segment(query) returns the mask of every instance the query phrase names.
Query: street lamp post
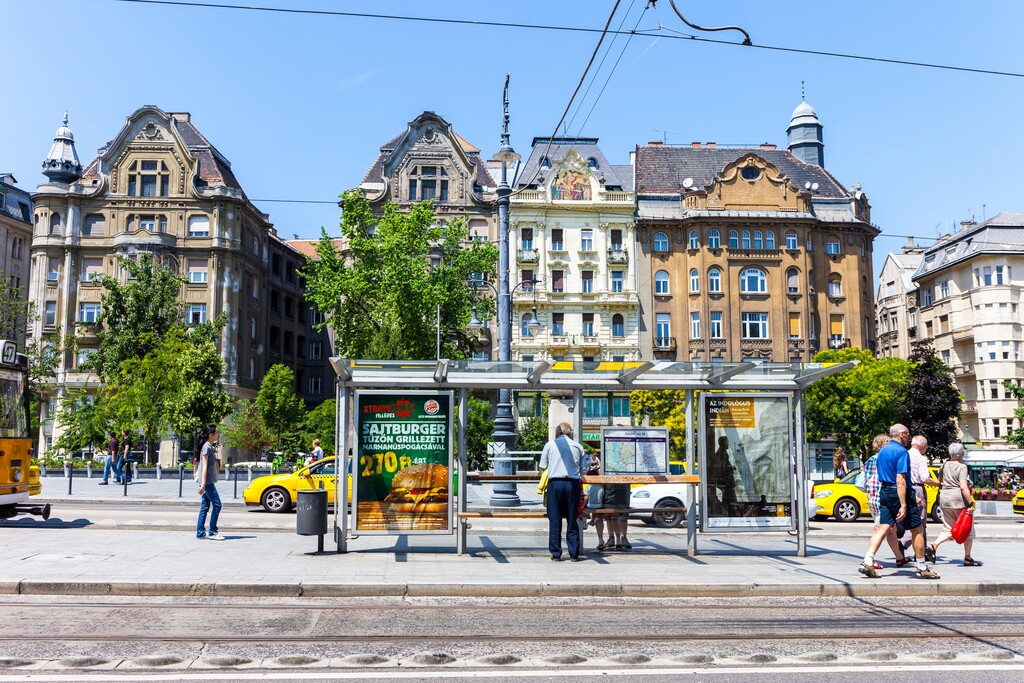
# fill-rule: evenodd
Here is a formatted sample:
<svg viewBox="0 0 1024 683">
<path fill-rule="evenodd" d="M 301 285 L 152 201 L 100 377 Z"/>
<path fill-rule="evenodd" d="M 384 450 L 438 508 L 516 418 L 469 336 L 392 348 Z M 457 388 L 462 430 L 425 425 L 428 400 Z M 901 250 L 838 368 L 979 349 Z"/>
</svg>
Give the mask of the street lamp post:
<svg viewBox="0 0 1024 683">
<path fill-rule="evenodd" d="M 503 125 L 501 137 L 501 147 L 494 157 L 501 165 L 501 179 L 496 191 L 499 227 L 499 280 L 497 310 L 499 329 L 498 362 L 509 362 L 511 358 L 511 297 L 509 285 L 509 210 L 511 190 L 507 178 L 507 166 L 521 158 L 511 147 L 509 141 L 508 87 L 510 75 L 506 74 L 503 96 Z M 514 448 L 516 439 L 516 428 L 508 389 L 500 389 L 492 439 L 496 443 L 504 444 L 504 453 L 497 453 L 494 470 L 496 475 L 515 475 L 515 461 L 506 459 Z M 515 507 L 521 503 L 514 483 L 494 484 L 490 504 L 495 507 Z"/>
</svg>

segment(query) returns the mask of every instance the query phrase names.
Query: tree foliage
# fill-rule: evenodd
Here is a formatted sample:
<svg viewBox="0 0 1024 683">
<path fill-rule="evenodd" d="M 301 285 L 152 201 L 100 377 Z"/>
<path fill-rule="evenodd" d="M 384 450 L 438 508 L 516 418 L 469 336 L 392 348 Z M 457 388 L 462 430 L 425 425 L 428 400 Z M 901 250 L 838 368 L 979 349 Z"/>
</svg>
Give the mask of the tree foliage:
<svg viewBox="0 0 1024 683">
<path fill-rule="evenodd" d="M 1002 383 L 1008 396 L 1011 396 L 1019 401 L 1024 400 L 1024 387 L 1007 380 Z M 1006 437 L 1008 442 L 1018 447 L 1024 447 L 1024 428 L 1019 429 L 1011 429 Z M 1014 417 L 1024 426 L 1024 407 L 1019 407 L 1014 410 Z"/>
<path fill-rule="evenodd" d="M 60 434 L 51 447 L 56 454 L 70 457 L 91 447 L 103 450 L 107 434 L 110 430 L 102 396 L 92 395 L 86 388 L 70 391 L 61 398 L 55 422 L 63 428 Z"/>
<path fill-rule="evenodd" d="M 493 439 L 494 424 L 492 413 L 492 404 L 486 400 L 469 396 L 467 403 L 467 464 L 470 470 L 481 470 L 490 468 L 490 458 L 487 452 L 487 446 Z"/>
<path fill-rule="evenodd" d="M 340 235 L 347 248 L 343 254 L 324 230 L 317 248 L 317 256 L 304 266 L 308 301 L 325 314 L 326 321 L 337 333 L 336 350 L 342 356 L 357 358 L 426 360 L 436 357 L 437 309 L 440 305 L 441 358 L 468 358 L 473 348 L 473 337 L 467 333 L 475 292 L 466 284 L 474 272 L 493 276 L 498 249 L 491 243 L 469 241 L 464 217 L 439 225 L 429 200 L 415 205 L 405 214 L 392 204 L 385 205 L 382 216 L 375 215 L 359 191 L 344 193 Z"/>
<path fill-rule="evenodd" d="M 947 457 L 949 444 L 957 440 L 957 427 L 956 420 L 960 412 L 962 397 L 956 386 L 951 370 L 938 356 L 929 342 L 920 341 L 913 344 L 910 360 L 912 368 L 900 396 L 900 405 L 902 421 L 913 435 L 923 434 L 929 441 L 929 456 L 942 461 Z"/>
<path fill-rule="evenodd" d="M 14 340 L 23 335 L 34 315 L 34 308 L 33 303 L 24 298 L 25 291 L 23 287 L 16 287 L 5 271 L 0 270 L 0 339 Z"/>
<path fill-rule="evenodd" d="M 686 461 L 686 451 L 685 390 L 637 390 L 630 393 L 630 409 L 632 413 L 649 418 L 649 424 L 653 426 L 666 426 L 669 431 L 670 460 Z"/>
<path fill-rule="evenodd" d="M 524 420 L 518 433 L 515 447 L 516 451 L 541 451 L 549 439 L 550 432 L 549 427 L 549 415 L 550 395 L 546 394 L 539 394 L 537 398 L 541 403 L 540 415 L 533 415 Z"/>
<path fill-rule="evenodd" d="M 222 429 L 223 435 L 227 444 L 255 455 L 267 450 L 272 446 L 272 440 L 254 401 L 243 400 L 238 405 Z"/>
<path fill-rule="evenodd" d="M 854 348 L 821 351 L 813 357 L 814 362 L 822 363 L 859 362 L 856 367 L 824 378 L 810 385 L 805 394 L 805 404 L 808 439 L 813 440 L 833 439 L 850 453 L 860 454 L 869 452 L 871 441 L 878 433 L 888 434 L 890 426 L 902 419 L 900 399 L 911 369 L 910 362 L 897 358 L 876 359 L 869 351 Z"/>
<path fill-rule="evenodd" d="M 296 396 L 294 374 L 291 368 L 281 364 L 274 364 L 268 371 L 262 381 L 255 403 L 257 411 L 268 432 L 272 447 L 293 453 L 299 450 L 300 445 L 298 431 L 304 417 L 304 404 L 301 398 Z"/>
<path fill-rule="evenodd" d="M 307 412 L 303 419 L 302 438 L 304 449 L 308 451 L 312 449 L 312 440 L 316 438 L 320 439 L 321 447 L 324 451 L 325 456 L 334 455 L 336 435 L 337 404 L 335 399 L 329 399 Z"/>
</svg>

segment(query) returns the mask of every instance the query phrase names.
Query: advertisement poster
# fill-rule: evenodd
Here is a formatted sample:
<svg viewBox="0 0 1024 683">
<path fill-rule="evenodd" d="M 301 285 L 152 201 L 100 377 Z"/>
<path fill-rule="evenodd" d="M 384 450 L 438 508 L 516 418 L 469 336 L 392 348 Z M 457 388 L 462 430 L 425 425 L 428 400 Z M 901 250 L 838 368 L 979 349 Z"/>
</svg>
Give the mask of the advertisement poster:
<svg viewBox="0 0 1024 683">
<path fill-rule="evenodd" d="M 792 416 L 791 399 L 788 394 L 740 394 L 704 393 L 701 397 L 701 418 L 700 463 L 702 495 L 702 528 L 719 529 L 794 528 L 793 503 Z"/>
<path fill-rule="evenodd" d="M 355 396 L 355 433 L 353 505 L 353 532 L 369 534 L 451 534 L 453 529 L 452 479 L 453 399 L 452 392 L 380 391 L 356 391 Z"/>
<path fill-rule="evenodd" d="M 602 473 L 608 475 L 630 475 L 637 474 L 664 475 L 668 473 L 668 429 L 664 427 L 635 427 L 603 426 L 601 432 Z"/>
</svg>

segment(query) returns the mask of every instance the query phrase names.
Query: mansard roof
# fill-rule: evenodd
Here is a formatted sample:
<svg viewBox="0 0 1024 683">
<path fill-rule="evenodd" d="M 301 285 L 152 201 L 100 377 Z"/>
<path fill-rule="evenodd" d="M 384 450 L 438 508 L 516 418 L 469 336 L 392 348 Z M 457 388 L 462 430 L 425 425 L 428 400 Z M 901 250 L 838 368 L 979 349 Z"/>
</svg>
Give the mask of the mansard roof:
<svg viewBox="0 0 1024 683">
<path fill-rule="evenodd" d="M 964 222 L 956 233 L 942 237 L 933 245 L 923 250 L 923 256 L 913 277 L 915 281 L 924 276 L 935 273 L 981 254 L 1004 253 L 1024 254 L 1024 212 L 1002 212 L 980 223 Z"/>
<path fill-rule="evenodd" d="M 748 154 L 754 154 L 770 164 L 787 177 L 796 189 L 802 190 L 808 182 L 819 186 L 814 192 L 815 197 L 842 199 L 850 198 L 854 193 L 845 188 L 827 171 L 820 167 L 802 162 L 789 151 L 768 146 L 758 147 L 686 146 L 658 144 L 637 145 L 636 158 L 636 190 L 639 194 L 680 193 L 684 190 L 684 181 L 688 178 L 692 179 L 692 188 L 704 189 L 730 164 Z"/>
<path fill-rule="evenodd" d="M 605 177 L 605 187 L 614 188 L 618 187 L 625 191 L 633 191 L 633 171 L 630 165 L 614 165 L 609 162 L 598 145 L 598 138 L 570 137 L 545 138 L 534 137 L 530 154 L 519 170 L 515 186 L 533 185 L 537 184 L 538 172 L 542 159 L 545 155 L 553 167 L 572 150 L 584 160 L 594 159 L 598 163 L 594 173 Z"/>
</svg>

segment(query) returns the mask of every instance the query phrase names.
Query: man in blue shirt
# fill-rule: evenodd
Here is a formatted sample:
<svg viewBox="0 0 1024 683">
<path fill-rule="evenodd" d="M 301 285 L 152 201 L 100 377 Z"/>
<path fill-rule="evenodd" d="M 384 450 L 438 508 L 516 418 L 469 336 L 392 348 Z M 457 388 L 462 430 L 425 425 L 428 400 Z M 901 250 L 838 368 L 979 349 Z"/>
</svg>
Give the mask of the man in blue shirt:
<svg viewBox="0 0 1024 683">
<path fill-rule="evenodd" d="M 911 476 L 910 457 L 906 447 L 910 442 L 910 432 L 903 424 L 894 424 L 890 430 L 891 441 L 878 452 L 877 463 L 878 479 L 881 487 L 879 493 L 879 524 L 869 542 L 868 550 L 858 571 L 869 578 L 881 578 L 874 566 L 874 556 L 891 528 L 899 522 L 906 529 L 911 531 L 918 578 L 939 579 L 939 575 L 927 567 L 925 559 L 923 528 L 919 510 L 911 488 Z M 914 504 L 908 506 L 908 499 Z"/>
</svg>

